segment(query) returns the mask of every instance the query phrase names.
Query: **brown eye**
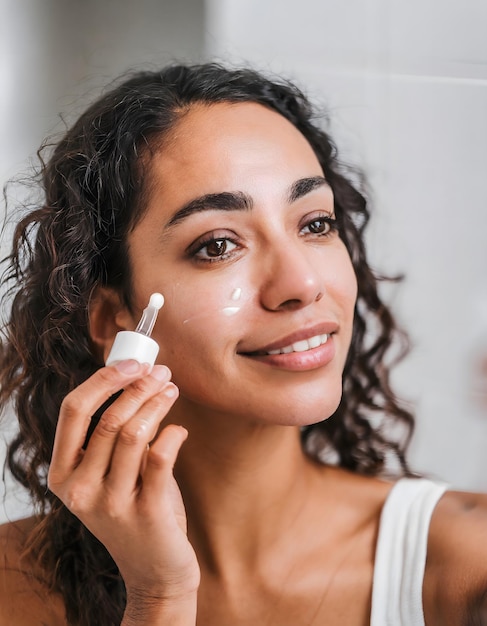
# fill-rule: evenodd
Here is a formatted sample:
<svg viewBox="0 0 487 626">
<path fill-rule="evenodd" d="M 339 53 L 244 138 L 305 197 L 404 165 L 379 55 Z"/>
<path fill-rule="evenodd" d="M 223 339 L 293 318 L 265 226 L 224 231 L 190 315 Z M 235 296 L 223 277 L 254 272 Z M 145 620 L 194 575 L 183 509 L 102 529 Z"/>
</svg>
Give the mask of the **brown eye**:
<svg viewBox="0 0 487 626">
<path fill-rule="evenodd" d="M 211 257 L 215 257 L 222 256 L 227 250 L 227 239 L 218 239 L 220 240 L 215 240 L 208 244 L 206 247 L 207 256 Z"/>
<path fill-rule="evenodd" d="M 208 261 L 206 262 L 223 260 L 237 248 L 237 246 L 233 241 L 228 238 L 221 237 L 219 238 L 211 238 L 204 242 L 200 243 L 196 251 L 192 253 L 192 256 L 199 261 Z"/>
<path fill-rule="evenodd" d="M 330 229 L 330 225 L 327 220 L 323 219 L 316 219 L 308 224 L 309 231 L 314 234 L 322 234 L 326 233 Z"/>
<path fill-rule="evenodd" d="M 318 216 L 306 222 L 302 228 L 300 233 L 304 234 L 321 236 L 325 237 L 331 234 L 338 229 L 336 219 L 330 215 L 325 215 L 321 216 Z"/>
</svg>

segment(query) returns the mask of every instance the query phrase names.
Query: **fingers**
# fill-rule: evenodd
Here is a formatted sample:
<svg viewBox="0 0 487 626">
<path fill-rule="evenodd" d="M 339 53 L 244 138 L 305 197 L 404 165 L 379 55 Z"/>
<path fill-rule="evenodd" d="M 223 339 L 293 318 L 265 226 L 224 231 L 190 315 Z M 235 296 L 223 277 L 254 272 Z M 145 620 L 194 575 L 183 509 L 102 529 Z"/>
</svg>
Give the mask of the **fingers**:
<svg viewBox="0 0 487 626">
<path fill-rule="evenodd" d="M 147 451 L 148 443 L 153 440 L 162 420 L 167 414 L 178 395 L 178 389 L 173 383 L 167 382 L 158 393 L 147 400 L 141 408 L 121 429 L 114 449 L 109 472 L 105 479 L 105 485 L 110 492 L 117 493 L 121 496 L 127 496 L 136 489 L 143 466 L 147 461 L 151 453 Z M 168 425 L 162 432 L 172 427 Z M 161 437 L 161 433 L 156 441 Z"/>
<path fill-rule="evenodd" d="M 121 441 L 129 446 L 136 447 L 137 442 L 143 439 L 145 431 L 150 430 L 147 435 L 155 435 L 155 424 L 160 422 L 170 407 L 170 402 L 160 407 L 153 406 L 153 410 L 160 409 L 155 413 L 149 413 L 146 408 L 141 414 L 141 409 L 166 386 L 172 373 L 166 366 L 156 365 L 149 375 L 140 378 L 126 386 L 122 394 L 105 410 L 92 434 L 84 456 L 83 463 L 92 473 L 104 475 L 108 471 L 116 442 Z M 142 444 L 145 446 L 149 439 Z M 150 429 L 153 422 L 154 427 Z"/>
<path fill-rule="evenodd" d="M 49 475 L 50 483 L 63 482 L 79 464 L 81 451 L 92 416 L 99 407 L 116 392 L 128 386 L 148 373 L 150 367 L 146 364 L 142 365 L 132 359 L 113 366 L 102 368 L 66 396 L 62 404 L 57 426 Z"/>
<path fill-rule="evenodd" d="M 172 477 L 172 473 L 180 448 L 188 436 L 188 432 L 184 427 L 172 424 L 163 429 L 152 445 L 147 455 L 146 464 L 142 479 L 142 494 L 164 493 L 168 486 L 169 482 Z"/>
</svg>

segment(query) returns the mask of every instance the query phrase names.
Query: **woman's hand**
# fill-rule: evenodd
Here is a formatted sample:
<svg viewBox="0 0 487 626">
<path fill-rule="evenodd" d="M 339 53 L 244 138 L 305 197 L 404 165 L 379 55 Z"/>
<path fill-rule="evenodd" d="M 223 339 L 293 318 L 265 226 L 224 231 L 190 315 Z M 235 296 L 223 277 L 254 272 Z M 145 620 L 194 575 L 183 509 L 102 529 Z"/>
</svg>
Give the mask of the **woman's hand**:
<svg viewBox="0 0 487 626">
<path fill-rule="evenodd" d="M 156 365 L 149 374 L 149 367 L 130 360 L 100 370 L 65 397 L 61 408 L 48 479 L 48 486 L 61 500 L 106 547 L 119 568 L 127 589 L 128 604 L 177 605 L 187 597 L 195 597 L 200 577 L 197 560 L 186 534 L 186 516 L 180 492 L 172 472 L 178 452 L 188 433 L 184 428 L 172 424 L 160 429 L 161 422 L 178 396 L 178 389 L 170 380 L 170 372 L 166 366 Z M 92 414 L 112 395 L 121 389 L 125 390 L 103 414 L 84 451 L 83 447 Z"/>
</svg>

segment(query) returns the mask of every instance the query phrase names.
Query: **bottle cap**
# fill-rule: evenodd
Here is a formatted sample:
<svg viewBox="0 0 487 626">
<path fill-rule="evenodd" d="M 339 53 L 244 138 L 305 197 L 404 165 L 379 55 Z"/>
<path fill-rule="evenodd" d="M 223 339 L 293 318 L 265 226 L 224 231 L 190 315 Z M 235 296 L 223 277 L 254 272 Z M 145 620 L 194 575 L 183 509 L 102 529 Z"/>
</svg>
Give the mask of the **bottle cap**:
<svg viewBox="0 0 487 626">
<path fill-rule="evenodd" d="M 136 360 L 140 363 L 148 363 L 153 366 L 159 351 L 159 346 L 155 340 L 150 337 L 134 331 L 120 331 L 117 334 L 109 355 L 106 361 L 106 365 L 110 365 L 123 360 L 132 359 Z"/>
<path fill-rule="evenodd" d="M 150 337 L 152 331 L 157 318 L 158 312 L 164 303 L 164 297 L 160 293 L 155 293 L 151 295 L 148 306 L 144 310 L 141 319 L 136 327 L 135 331 L 122 331 L 118 332 L 106 362 L 107 366 L 123 360 L 132 359 L 136 360 L 140 363 L 148 363 L 153 366 L 159 351 L 158 343 Z"/>
</svg>

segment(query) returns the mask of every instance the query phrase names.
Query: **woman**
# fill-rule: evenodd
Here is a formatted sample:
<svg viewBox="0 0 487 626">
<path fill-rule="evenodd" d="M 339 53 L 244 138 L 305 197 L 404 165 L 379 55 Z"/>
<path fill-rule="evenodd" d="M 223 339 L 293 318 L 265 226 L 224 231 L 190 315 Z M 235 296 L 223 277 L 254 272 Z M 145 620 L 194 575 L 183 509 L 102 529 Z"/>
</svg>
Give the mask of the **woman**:
<svg viewBox="0 0 487 626">
<path fill-rule="evenodd" d="M 177 66 L 134 76 L 95 103 L 57 145 L 43 172 L 45 204 L 27 215 L 17 228 L 8 277 L 15 291 L 2 354 L 2 398 L 14 399 L 21 432 L 10 448 L 9 465 L 17 479 L 29 489 L 39 512 L 34 518 L 2 527 L 5 554 L 0 602 L 2 622 L 17 626 L 28 624 L 218 625 L 471 624 L 486 623 L 487 561 L 486 496 L 446 492 L 443 486 L 412 477 L 404 455 L 413 421 L 390 390 L 385 360 L 397 334 L 391 314 L 378 296 L 376 280 L 366 261 L 362 236 L 369 216 L 364 197 L 344 175 L 329 137 L 313 123 L 311 107 L 296 87 L 248 71 L 207 65 L 192 67 Z M 152 335 L 161 347 L 155 367 L 129 360 L 103 367 L 118 330 L 133 330 L 153 292 L 162 292 L 166 300 Z M 384 477 L 395 466 L 396 477 Z"/>
</svg>

